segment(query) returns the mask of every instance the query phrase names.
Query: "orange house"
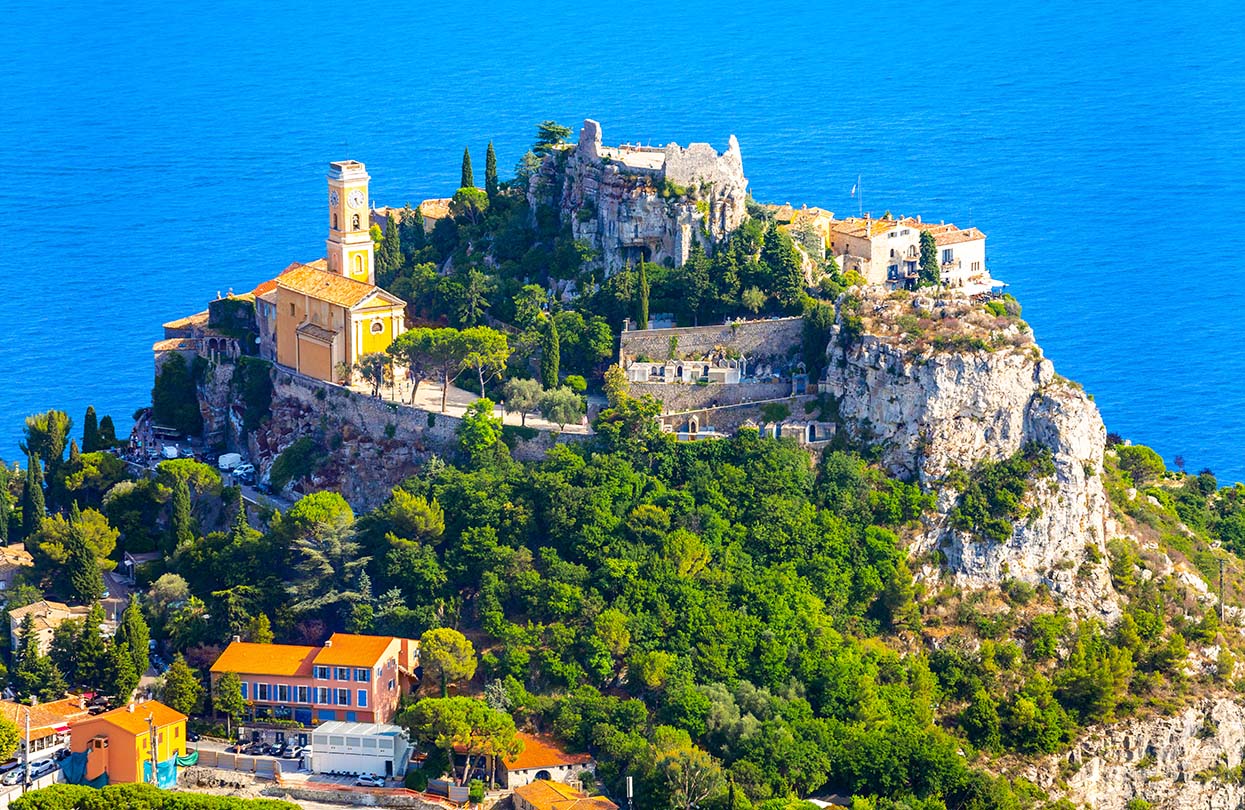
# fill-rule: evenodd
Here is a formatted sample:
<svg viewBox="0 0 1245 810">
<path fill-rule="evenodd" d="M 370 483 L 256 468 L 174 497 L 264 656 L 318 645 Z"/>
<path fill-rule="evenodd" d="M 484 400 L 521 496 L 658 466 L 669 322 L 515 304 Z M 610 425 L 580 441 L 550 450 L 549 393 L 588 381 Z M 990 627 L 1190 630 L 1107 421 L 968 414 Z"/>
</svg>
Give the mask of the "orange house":
<svg viewBox="0 0 1245 810">
<path fill-rule="evenodd" d="M 411 687 L 419 658 L 419 641 L 394 637 L 336 633 L 320 647 L 233 641 L 210 668 L 213 691 L 222 673 L 238 673 L 243 699 L 249 703 L 254 717 L 293 720 L 307 726 L 335 720 L 364 723 L 390 723 L 396 712 L 400 696 Z"/>
<path fill-rule="evenodd" d="M 106 772 L 110 783 L 128 783 L 144 781 L 144 763 L 150 763 L 154 754 L 158 763 L 186 754 L 186 716 L 155 700 L 130 704 L 98 715 L 77 720 L 71 724 L 71 750 L 76 753 L 88 752 L 86 779 L 93 780 Z M 153 750 L 152 734 L 156 736 Z"/>
</svg>

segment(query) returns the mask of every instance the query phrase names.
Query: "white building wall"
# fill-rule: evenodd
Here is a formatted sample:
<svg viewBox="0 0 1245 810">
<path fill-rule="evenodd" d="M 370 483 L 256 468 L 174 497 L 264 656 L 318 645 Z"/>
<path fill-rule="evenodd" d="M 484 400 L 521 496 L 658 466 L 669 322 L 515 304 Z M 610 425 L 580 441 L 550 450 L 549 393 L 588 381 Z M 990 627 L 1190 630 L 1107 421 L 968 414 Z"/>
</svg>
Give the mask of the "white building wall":
<svg viewBox="0 0 1245 810">
<path fill-rule="evenodd" d="M 979 277 L 985 278 L 987 271 L 985 255 L 985 238 L 957 243 L 939 248 L 939 261 L 943 260 L 946 250 L 952 250 L 952 266 L 945 270 L 943 276 L 944 285 L 962 287 L 966 281 Z M 976 262 L 977 269 L 973 270 Z"/>
</svg>

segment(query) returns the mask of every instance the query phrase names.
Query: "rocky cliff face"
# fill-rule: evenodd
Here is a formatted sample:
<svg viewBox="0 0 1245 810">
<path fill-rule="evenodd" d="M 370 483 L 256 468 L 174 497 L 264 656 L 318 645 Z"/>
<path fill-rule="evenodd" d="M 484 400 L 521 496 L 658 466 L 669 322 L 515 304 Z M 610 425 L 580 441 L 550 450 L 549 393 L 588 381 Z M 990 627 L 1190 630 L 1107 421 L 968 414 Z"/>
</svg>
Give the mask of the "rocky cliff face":
<svg viewBox="0 0 1245 810">
<path fill-rule="evenodd" d="M 937 494 L 941 516 L 919 542 L 924 549 L 940 548 L 949 570 L 961 585 L 996 586 L 1007 577 L 1048 585 L 1055 594 L 1086 612 L 1117 613 L 1105 564 L 1106 497 L 1100 480 L 1106 432 L 1096 407 L 1079 388 L 1057 377 L 1017 317 L 995 317 L 967 299 L 875 294 L 844 296 L 828 351 L 825 387 L 836 400 L 843 425 L 851 434 L 880 444 L 883 463 L 896 474 L 915 479 Z M 971 470 L 978 462 L 1004 460 L 1032 441 L 1051 450 L 1056 474 L 1037 480 L 1028 495 L 1029 516 L 1004 543 L 985 541 L 950 528 L 946 519 L 959 494 L 943 480 L 952 470 Z"/>
<path fill-rule="evenodd" d="M 1130 721 L 1087 733 L 1070 752 L 1035 763 L 1020 773 L 1055 796 L 1062 795 L 1077 804 L 1085 804 L 1098 810 L 1122 810 L 1135 797 L 1150 802 L 1154 810 L 1232 810 L 1245 806 L 1245 787 L 1239 774 L 1245 743 L 1245 708 L 1228 699 L 1206 699 L 1174 716 Z"/>
</svg>

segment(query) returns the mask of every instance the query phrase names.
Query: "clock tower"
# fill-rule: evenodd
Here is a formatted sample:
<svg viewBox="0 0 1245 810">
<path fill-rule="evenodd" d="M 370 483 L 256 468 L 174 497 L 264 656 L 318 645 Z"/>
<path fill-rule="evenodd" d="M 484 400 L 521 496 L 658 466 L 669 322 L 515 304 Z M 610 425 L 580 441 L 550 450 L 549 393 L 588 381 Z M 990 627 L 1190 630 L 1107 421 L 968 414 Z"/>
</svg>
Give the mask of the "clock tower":
<svg viewBox="0 0 1245 810">
<path fill-rule="evenodd" d="M 327 241 L 327 259 L 329 271 L 365 283 L 374 284 L 374 248 L 370 233 L 370 218 L 368 192 L 369 176 L 363 163 L 351 160 L 331 162 L 328 176 L 329 237 Z"/>
</svg>

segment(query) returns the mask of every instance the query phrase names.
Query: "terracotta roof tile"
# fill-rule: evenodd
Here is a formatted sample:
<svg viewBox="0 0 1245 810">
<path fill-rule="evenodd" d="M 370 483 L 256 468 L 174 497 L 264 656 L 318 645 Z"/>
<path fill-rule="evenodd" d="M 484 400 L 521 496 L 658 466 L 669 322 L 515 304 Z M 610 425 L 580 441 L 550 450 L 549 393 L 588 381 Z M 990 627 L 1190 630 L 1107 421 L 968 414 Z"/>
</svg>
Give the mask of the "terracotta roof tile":
<svg viewBox="0 0 1245 810">
<path fill-rule="evenodd" d="M 82 706 L 80 698 L 69 698 L 30 706 L 9 701 L 0 700 L 0 716 L 16 724 L 20 730 L 24 728 L 26 709 L 30 710 L 31 737 L 37 739 L 65 729 L 72 721 L 88 716 L 87 710 Z"/>
<path fill-rule="evenodd" d="M 168 322 L 163 324 L 163 328 L 170 329 L 185 329 L 194 326 L 206 326 L 209 318 L 209 312 L 205 311 Z"/>
<path fill-rule="evenodd" d="M 347 308 L 356 306 L 377 289 L 374 285 L 364 283 L 333 273 L 306 265 L 288 269 L 276 279 L 278 286 Z"/>
<path fill-rule="evenodd" d="M 391 636 L 377 636 L 334 633 L 330 638 L 329 643 L 320 648 L 314 659 L 315 664 L 326 666 L 347 666 L 372 667 L 380 660 L 395 638 Z"/>
<path fill-rule="evenodd" d="M 517 737 L 524 742 L 524 749 L 515 759 L 507 760 L 505 764 L 508 770 L 523 770 L 555 766 L 586 764 L 592 760 L 591 754 L 584 754 L 569 753 L 561 748 L 551 739 L 518 731 Z"/>
<path fill-rule="evenodd" d="M 529 784 L 515 788 L 513 792 L 515 796 L 521 798 L 538 810 L 617 810 L 617 805 L 603 796 L 588 797 L 584 794 L 574 790 L 567 785 L 549 780 L 536 780 Z"/>
<path fill-rule="evenodd" d="M 127 705 L 95 716 L 82 719 L 74 722 L 103 721 L 136 735 L 148 732 L 147 718 L 151 715 L 155 728 L 162 728 L 186 720 L 187 716 L 155 700 Z"/>
<path fill-rule="evenodd" d="M 292 676 L 297 675 L 310 676 L 312 672 L 312 661 L 320 647 L 278 644 L 262 644 L 234 641 L 226 648 L 211 667 L 211 671 L 216 673 L 231 672 L 245 674 L 277 675 Z"/>
</svg>

